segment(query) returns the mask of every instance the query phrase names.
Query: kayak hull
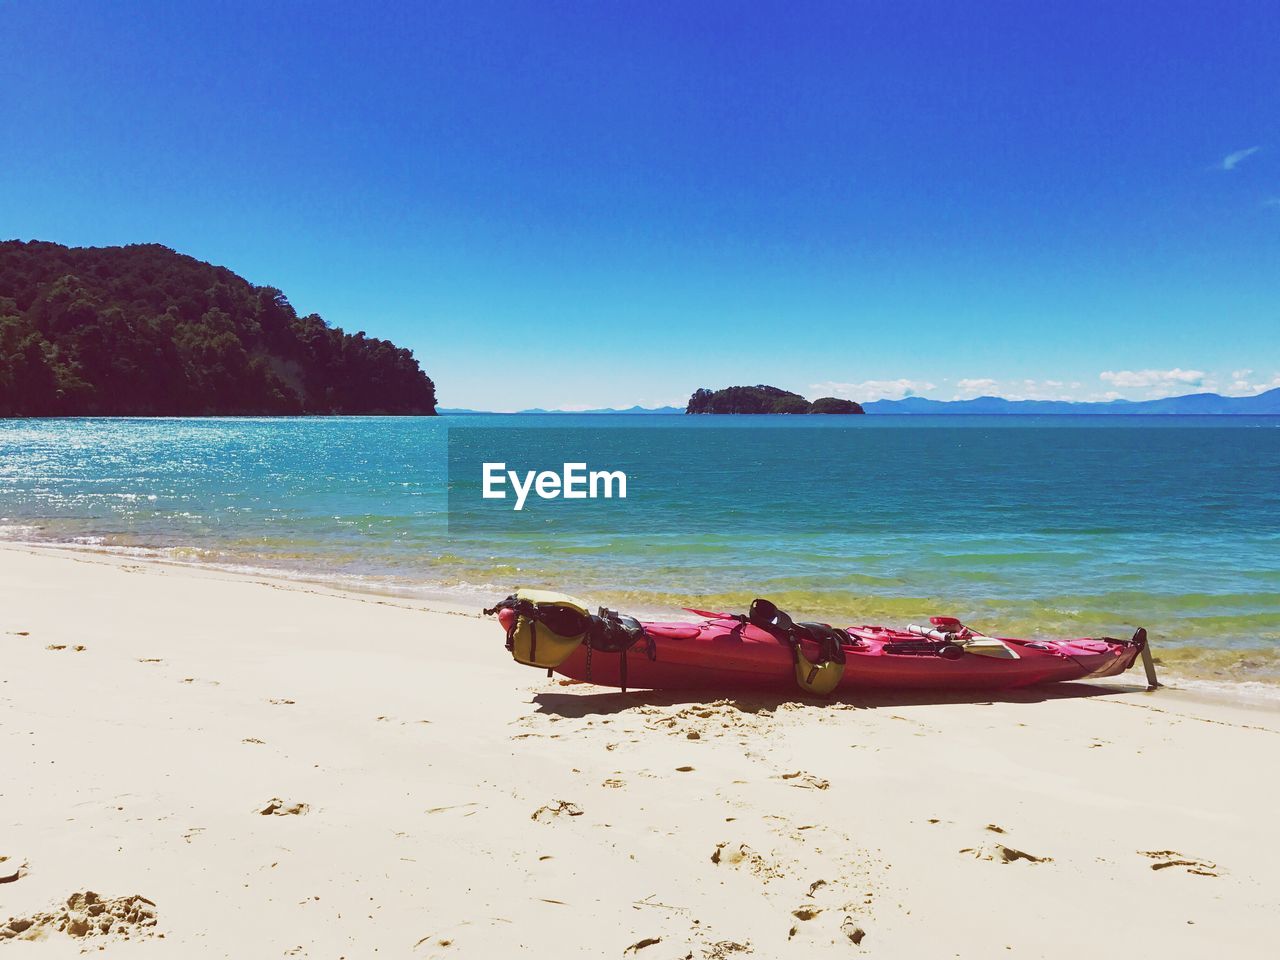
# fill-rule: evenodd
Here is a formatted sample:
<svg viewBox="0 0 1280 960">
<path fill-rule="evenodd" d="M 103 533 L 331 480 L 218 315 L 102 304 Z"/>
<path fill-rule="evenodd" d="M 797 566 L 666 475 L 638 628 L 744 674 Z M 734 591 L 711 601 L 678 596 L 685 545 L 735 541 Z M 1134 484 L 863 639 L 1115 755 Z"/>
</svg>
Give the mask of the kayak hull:
<svg viewBox="0 0 1280 960">
<path fill-rule="evenodd" d="M 968 653 L 956 659 L 886 652 L 884 644 L 920 640 L 915 634 L 871 626 L 847 628 L 849 642 L 844 645 L 846 668 L 835 694 L 886 691 L 999 691 L 1040 684 L 1115 676 L 1131 668 L 1142 649 L 1142 642 L 1087 638 L 1053 641 L 1032 641 L 1001 638 L 1018 656 L 1008 659 Z M 657 657 L 650 661 L 640 643 L 626 654 L 625 687 L 659 690 L 676 689 L 719 691 L 796 689 L 791 650 L 771 634 L 738 620 L 712 618 L 699 623 L 645 623 L 646 634 L 653 639 Z M 622 656 L 591 651 L 583 645 L 554 671 L 566 678 L 614 687 L 624 686 Z M 813 659 L 819 655 L 817 645 L 805 640 L 802 648 Z"/>
</svg>

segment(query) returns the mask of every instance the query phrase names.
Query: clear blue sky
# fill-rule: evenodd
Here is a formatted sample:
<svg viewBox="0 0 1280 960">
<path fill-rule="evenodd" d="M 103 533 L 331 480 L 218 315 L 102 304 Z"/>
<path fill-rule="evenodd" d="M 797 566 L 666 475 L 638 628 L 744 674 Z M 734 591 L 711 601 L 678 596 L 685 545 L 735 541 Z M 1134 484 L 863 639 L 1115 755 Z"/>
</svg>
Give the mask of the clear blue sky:
<svg viewBox="0 0 1280 960">
<path fill-rule="evenodd" d="M 1280 374 L 1280 4 L 1091 4 L 894 2 L 784 3 L 125 3 L 0 0 L 0 235 L 81 245 L 157 241 L 284 290 L 299 310 L 412 347 L 437 384 L 443 405 L 494 408 L 682 403 L 694 387 L 768 381 L 810 395 L 953 395 L 1144 396 L 1205 388 L 1251 393 Z"/>
</svg>

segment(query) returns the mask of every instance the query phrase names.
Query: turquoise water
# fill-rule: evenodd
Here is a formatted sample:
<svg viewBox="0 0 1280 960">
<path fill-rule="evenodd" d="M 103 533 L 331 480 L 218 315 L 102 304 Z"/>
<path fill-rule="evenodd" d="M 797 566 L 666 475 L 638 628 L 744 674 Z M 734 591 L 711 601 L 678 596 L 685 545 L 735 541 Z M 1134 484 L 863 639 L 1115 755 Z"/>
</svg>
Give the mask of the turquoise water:
<svg viewBox="0 0 1280 960">
<path fill-rule="evenodd" d="M 1209 648 L 1266 670 L 1280 633 L 1280 418 L 1088 417 L 528 417 L 477 416 L 435 418 L 0 420 L 0 535 L 337 580 L 402 593 L 489 601 L 517 584 L 551 586 L 603 603 L 654 613 L 687 605 L 737 608 L 763 594 L 799 614 L 850 622 L 902 622 L 947 612 L 989 630 L 1018 635 L 1123 634 L 1143 623 L 1172 658 Z M 496 437 L 509 445 L 507 459 L 556 468 L 561 435 L 588 449 L 592 466 L 626 467 L 632 486 L 627 502 L 532 503 L 526 511 L 459 518 L 459 507 L 478 498 L 478 475 L 454 476 L 454 513 L 450 516 L 448 432 L 456 442 L 479 436 L 485 457 Z"/>
</svg>

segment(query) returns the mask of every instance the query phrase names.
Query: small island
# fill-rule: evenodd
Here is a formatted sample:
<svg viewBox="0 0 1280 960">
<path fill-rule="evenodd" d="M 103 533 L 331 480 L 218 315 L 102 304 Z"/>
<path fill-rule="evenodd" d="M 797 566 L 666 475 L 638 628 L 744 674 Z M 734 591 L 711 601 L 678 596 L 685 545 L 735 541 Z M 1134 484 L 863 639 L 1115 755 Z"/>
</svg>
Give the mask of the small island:
<svg viewBox="0 0 1280 960">
<path fill-rule="evenodd" d="M 820 414 L 857 415 L 865 412 L 860 404 L 850 400 L 826 396 L 811 402 L 797 394 L 767 385 L 734 386 L 714 391 L 701 387 L 693 393 L 686 408 L 686 414 Z"/>
<path fill-rule="evenodd" d="M 76 249 L 49 242 L 0 241 L 0 416 L 151 416 L 373 414 L 435 415 L 435 386 L 408 350 L 387 341 L 331 327 L 316 313 L 300 317 L 280 290 L 251 284 L 228 269 L 203 262 L 156 244 Z"/>
</svg>

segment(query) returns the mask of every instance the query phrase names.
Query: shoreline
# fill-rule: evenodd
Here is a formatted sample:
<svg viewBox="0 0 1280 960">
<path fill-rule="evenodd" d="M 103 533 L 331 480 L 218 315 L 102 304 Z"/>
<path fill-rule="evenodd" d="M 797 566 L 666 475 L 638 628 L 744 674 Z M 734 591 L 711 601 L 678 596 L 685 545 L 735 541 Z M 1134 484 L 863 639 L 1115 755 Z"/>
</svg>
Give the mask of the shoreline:
<svg viewBox="0 0 1280 960">
<path fill-rule="evenodd" d="M 239 567 L 209 561 L 172 559 L 145 552 L 160 548 L 130 548 L 11 540 L 0 540 L 0 552 L 24 552 L 39 556 L 62 557 L 81 563 L 98 563 L 114 567 L 134 565 L 172 569 L 202 579 L 252 583 L 275 588 L 373 603 L 388 604 L 421 611 L 481 617 L 478 610 L 458 599 L 408 594 L 361 584 L 353 579 L 338 577 L 325 579 L 298 571 L 296 576 L 284 569 Z M 138 553 L 126 552 L 137 549 Z"/>
<path fill-rule="evenodd" d="M 433 584 L 422 581 L 394 585 L 384 578 L 337 574 L 325 575 L 301 568 L 258 566 L 200 559 L 180 559 L 163 555 L 165 550 L 199 549 L 188 547 L 149 547 L 12 539 L 0 539 L 0 550 L 15 549 L 126 563 L 158 564 L 182 570 L 203 571 L 344 595 L 394 600 L 423 608 L 475 613 L 521 585 L 516 577 L 510 584 Z M 1157 644 L 1153 646 L 1161 682 L 1180 683 L 1185 690 L 1199 689 L 1206 695 L 1232 700 L 1280 703 L 1280 655 L 1271 647 L 1208 646 L 1196 649 L 1184 644 Z M 610 606 L 620 605 L 642 619 L 671 621 L 693 618 L 683 609 L 665 605 L 627 604 L 606 592 L 599 599 Z M 805 615 L 824 616 L 823 612 L 804 610 Z M 702 603 L 696 595 L 690 602 Z"/>
<path fill-rule="evenodd" d="M 8 762 L 0 814 L 12 827 L 0 841 L 3 904 L 0 925 L 54 957 L 137 939 L 170 956 L 488 956 L 821 957 L 932 955 L 944 930 L 947 953 L 976 960 L 998 954 L 1134 956 L 1267 955 L 1253 933 L 1270 918 L 1280 866 L 1257 839 L 1280 774 L 1256 759 L 1275 748 L 1280 712 L 1172 689 L 1146 693 L 1135 675 L 991 697 L 801 703 L 788 697 L 724 699 L 592 688 L 513 664 L 493 623 L 472 611 L 213 570 L 0 544 L 0 635 L 8 667 L 0 682 L 0 745 Z M 120 915 L 108 934 L 69 934 L 90 891 Z M 1075 908 L 1088 890 L 1087 924 Z"/>
</svg>

